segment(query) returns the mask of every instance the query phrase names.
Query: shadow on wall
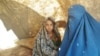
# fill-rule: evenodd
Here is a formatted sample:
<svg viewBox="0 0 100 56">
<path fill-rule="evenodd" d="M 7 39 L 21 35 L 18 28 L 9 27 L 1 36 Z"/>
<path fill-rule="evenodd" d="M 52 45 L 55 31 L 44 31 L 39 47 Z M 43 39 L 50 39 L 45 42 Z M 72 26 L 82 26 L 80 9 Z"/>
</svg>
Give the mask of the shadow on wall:
<svg viewBox="0 0 100 56">
<path fill-rule="evenodd" d="M 33 36 L 35 36 L 41 26 L 42 21 L 43 23 L 44 17 L 40 16 L 40 15 L 30 8 L 24 5 L 14 1 L 6 0 L 0 0 L 0 18 L 3 22 L 8 32 L 11 28 L 12 29 L 18 38 L 21 39 Z"/>
</svg>

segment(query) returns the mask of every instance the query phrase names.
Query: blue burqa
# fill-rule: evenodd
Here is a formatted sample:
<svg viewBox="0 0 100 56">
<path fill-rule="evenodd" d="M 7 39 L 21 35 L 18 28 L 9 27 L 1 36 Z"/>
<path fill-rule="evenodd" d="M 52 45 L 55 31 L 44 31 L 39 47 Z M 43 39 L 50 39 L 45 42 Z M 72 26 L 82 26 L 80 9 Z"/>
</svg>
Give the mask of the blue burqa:
<svg viewBox="0 0 100 56">
<path fill-rule="evenodd" d="M 100 22 L 95 20 L 85 9 L 83 6 L 79 5 L 73 5 L 73 7 L 72 5 L 70 9 L 69 7 L 68 16 L 68 22 L 65 32 L 64 38 L 60 47 L 60 49 L 58 55 L 59 56 L 100 56 Z"/>
</svg>

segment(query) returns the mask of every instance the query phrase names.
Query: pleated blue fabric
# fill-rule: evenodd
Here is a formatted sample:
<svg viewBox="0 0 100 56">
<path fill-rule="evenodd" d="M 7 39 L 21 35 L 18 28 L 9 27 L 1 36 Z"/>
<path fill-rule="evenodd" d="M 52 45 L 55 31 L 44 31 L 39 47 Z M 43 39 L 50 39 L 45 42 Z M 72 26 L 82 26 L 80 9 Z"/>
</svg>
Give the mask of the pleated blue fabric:
<svg viewBox="0 0 100 56">
<path fill-rule="evenodd" d="M 68 15 L 68 24 L 67 24 L 64 36 L 64 38 L 60 47 L 60 49 L 58 55 L 59 56 L 100 56 L 100 22 L 95 20 L 85 9 L 82 5 L 77 4 L 75 5 L 74 5 L 69 8 Z"/>
</svg>

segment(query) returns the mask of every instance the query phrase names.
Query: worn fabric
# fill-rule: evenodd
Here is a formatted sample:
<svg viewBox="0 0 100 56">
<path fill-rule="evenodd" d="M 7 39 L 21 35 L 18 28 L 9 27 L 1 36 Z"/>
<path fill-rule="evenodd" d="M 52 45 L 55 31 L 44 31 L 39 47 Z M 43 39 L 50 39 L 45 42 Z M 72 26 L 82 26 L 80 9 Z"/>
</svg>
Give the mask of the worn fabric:
<svg viewBox="0 0 100 56">
<path fill-rule="evenodd" d="M 85 9 L 83 6 L 79 5 L 74 5 L 69 8 L 68 17 L 68 24 L 67 24 L 65 33 L 64 38 L 60 47 L 59 53 L 58 53 L 59 55 L 57 56 L 100 56 L 100 42 L 99 44 L 100 40 L 100 22 L 95 20 Z"/>
<path fill-rule="evenodd" d="M 35 42 L 35 44 L 33 50 L 33 56 L 56 56 L 58 51 L 58 47 L 60 47 L 57 45 L 61 43 L 57 43 L 60 41 L 56 41 L 56 42 L 51 39 L 50 38 L 47 33 L 45 28 L 43 26 L 42 28 L 39 33 L 38 33 L 36 38 L 37 38 Z"/>
</svg>

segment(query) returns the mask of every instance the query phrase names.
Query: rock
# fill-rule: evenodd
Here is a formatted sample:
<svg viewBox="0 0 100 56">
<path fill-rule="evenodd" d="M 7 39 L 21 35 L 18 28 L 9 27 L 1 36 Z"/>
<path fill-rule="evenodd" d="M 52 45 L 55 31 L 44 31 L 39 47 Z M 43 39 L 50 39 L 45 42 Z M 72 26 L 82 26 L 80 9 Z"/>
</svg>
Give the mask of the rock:
<svg viewBox="0 0 100 56">
<path fill-rule="evenodd" d="M 12 48 L 1 51 L 0 52 L 0 56 L 32 56 L 32 50 L 25 47 L 19 46 Z"/>
<path fill-rule="evenodd" d="M 32 9 L 27 6 L 24 5 L 18 2 L 11 0 L 0 0 L 0 18 L 3 22 L 8 32 L 10 29 L 14 31 L 15 35 L 16 34 L 19 39 L 27 38 L 28 37 L 35 36 L 40 28 L 44 19 L 44 17 L 40 15 Z"/>
</svg>

